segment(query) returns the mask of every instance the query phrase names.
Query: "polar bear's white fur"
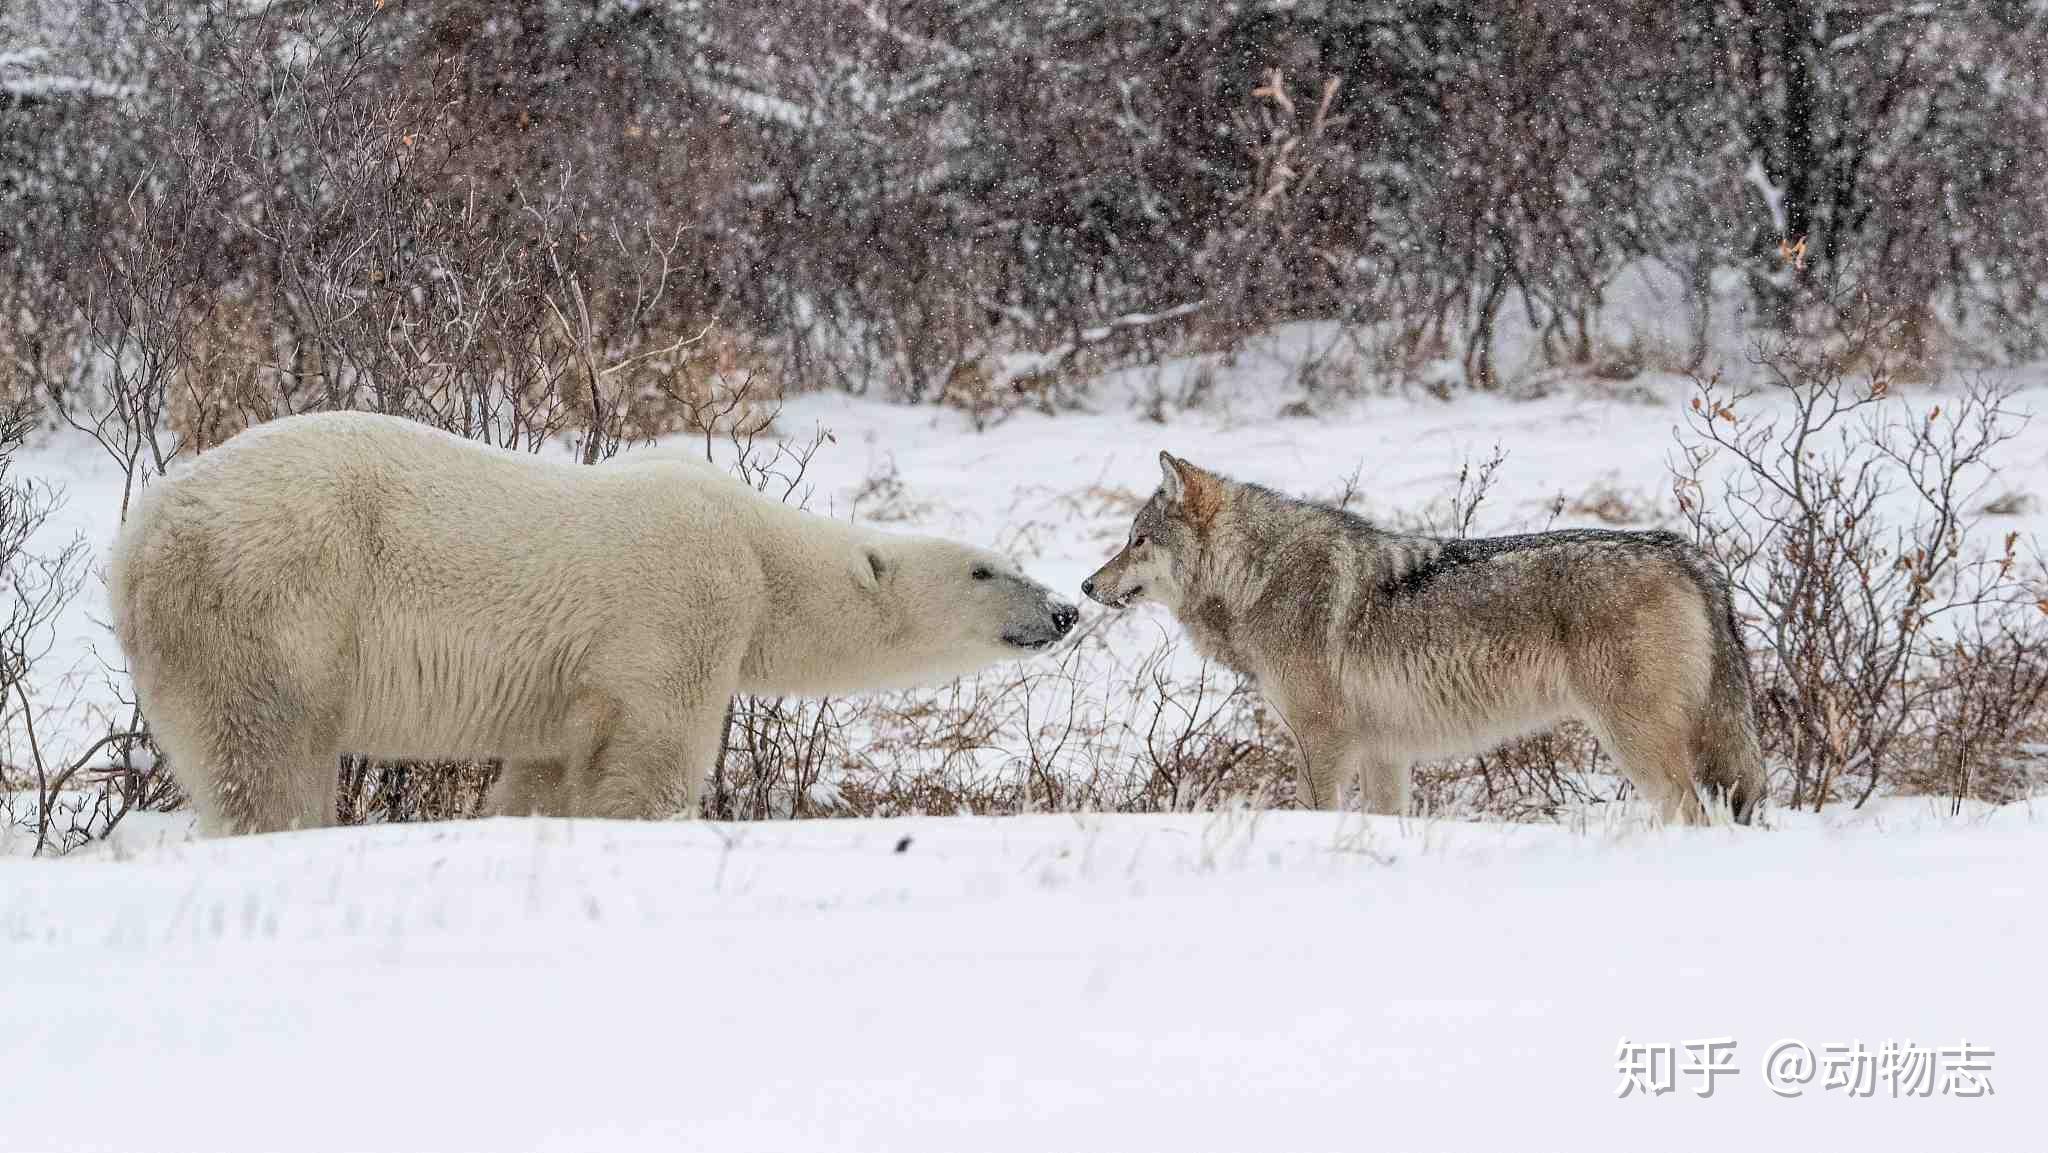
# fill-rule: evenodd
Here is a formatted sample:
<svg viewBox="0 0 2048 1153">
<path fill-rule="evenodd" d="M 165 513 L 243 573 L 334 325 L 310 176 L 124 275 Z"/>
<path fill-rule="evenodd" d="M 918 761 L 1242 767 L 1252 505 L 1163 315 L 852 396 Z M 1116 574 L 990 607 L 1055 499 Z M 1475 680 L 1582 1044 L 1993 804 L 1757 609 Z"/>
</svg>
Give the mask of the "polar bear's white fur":
<svg viewBox="0 0 2048 1153">
<path fill-rule="evenodd" d="M 715 757 L 727 703 L 734 692 L 821 695 L 939 681 L 1051 644 L 1071 628 L 1076 612 L 993 553 L 942 540 L 877 532 L 776 504 L 708 465 L 665 457 L 585 467 L 489 448 L 402 419 L 357 413 L 329 413 L 277 420 L 240 434 L 145 494 L 114 548 L 111 589 L 115 623 L 145 713 L 210 832 L 250 832 L 332 823 L 339 755 L 503 758 L 506 772 L 491 801 L 499 812 L 649 817 L 693 803 Z"/>
</svg>

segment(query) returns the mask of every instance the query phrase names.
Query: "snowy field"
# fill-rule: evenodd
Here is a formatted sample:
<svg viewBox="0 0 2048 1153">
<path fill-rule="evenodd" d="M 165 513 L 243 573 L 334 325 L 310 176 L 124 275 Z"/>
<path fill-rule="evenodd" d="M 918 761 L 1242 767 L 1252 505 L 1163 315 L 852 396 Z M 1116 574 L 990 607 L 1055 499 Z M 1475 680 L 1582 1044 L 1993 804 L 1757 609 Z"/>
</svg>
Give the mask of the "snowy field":
<svg viewBox="0 0 2048 1153">
<path fill-rule="evenodd" d="M 1208 1150 L 1599 1148 L 2032 1148 L 2048 1125 L 2048 1013 L 2041 998 L 2048 813 L 2027 804 L 1950 816 L 1945 802 L 1893 798 L 1860 813 L 1771 814 L 1769 829 L 1651 830 L 1623 806 L 1595 806 L 1547 827 L 1292 813 L 661 824 L 528 821 L 373 827 L 199 843 L 184 815 L 132 817 L 112 842 L 51 862 L 0 843 L 0 1150 L 747 1149 Z M 1309 495 L 1336 496 L 1355 475 L 1361 512 L 1410 525 L 1441 514 L 1461 465 L 1508 453 L 1479 531 L 1668 520 L 1673 428 L 1687 393 L 1675 378 L 1563 383 L 1539 400 L 1377 394 L 1286 417 L 1306 332 L 1247 353 L 1204 404 L 1156 424 L 1142 415 L 1148 388 L 1184 388 L 1196 364 L 1096 381 L 1084 412 L 1015 415 L 979 436 L 960 413 L 825 395 L 793 400 L 776 427 L 794 441 L 831 431 L 801 490 L 816 511 L 996 545 L 1066 594 L 1118 546 L 1166 448 L 1224 473 Z M 40 695 L 74 703 L 46 717 L 45 742 L 77 749 L 113 709 L 116 664 L 97 583 L 55 632 Z M 1772 1091 L 1764 1058 L 1785 1041 L 1936 1050 L 1925 1100 L 1873 1073 L 1874 1097 L 1825 1088 L 1823 1070 L 1793 1098 Z M 103 557 L 119 496 L 108 462 L 78 436 L 51 435 L 21 465 L 69 493 L 43 544 L 83 534 Z M 1672 1093 L 1618 1097 L 1622 1043 L 1677 1046 Z M 2048 493 L 2048 425 L 2005 446 L 1997 492 Z M 1963 1097 L 1938 1049 L 1988 1048 L 1990 1096 Z M 1698 1098 L 1683 1043 L 1733 1039 L 1712 1098 Z M 1112 645 L 1151 646 L 1176 627 L 1148 608 L 1108 625 Z M 2029 411 L 2046 395 L 2036 368 L 2013 374 Z M 2027 511 L 1986 525 L 2036 537 L 2043 516 Z M 1942 390 L 1921 388 L 1899 402 L 1939 404 Z"/>
<path fill-rule="evenodd" d="M 188 842 L 179 819 L 139 820 L 85 858 L 0 864 L 2 1150 L 1253 1150 L 1595 1148 L 2029 1149 L 2047 1124 L 2048 1014 L 2040 997 L 2048 814 L 2017 807 L 1950 819 L 1926 803 L 1898 801 L 1850 819 L 1783 818 L 1775 830 L 1652 831 L 1615 822 L 1580 828 L 1474 825 L 1298 814 L 645 824 L 495 820 Z M 1784 1039 L 1806 1043 L 1988 1048 L 1990 1096 L 1960 1098 L 1938 1073 L 1926 1098 L 1825 1090 L 1820 1074 L 1795 1098 L 1773 1092 L 1763 1058 Z M 1666 1045 L 1733 1039 L 1711 1099 L 1680 1069 L 1669 1094 L 1620 1098 L 1619 1044 Z"/>
</svg>

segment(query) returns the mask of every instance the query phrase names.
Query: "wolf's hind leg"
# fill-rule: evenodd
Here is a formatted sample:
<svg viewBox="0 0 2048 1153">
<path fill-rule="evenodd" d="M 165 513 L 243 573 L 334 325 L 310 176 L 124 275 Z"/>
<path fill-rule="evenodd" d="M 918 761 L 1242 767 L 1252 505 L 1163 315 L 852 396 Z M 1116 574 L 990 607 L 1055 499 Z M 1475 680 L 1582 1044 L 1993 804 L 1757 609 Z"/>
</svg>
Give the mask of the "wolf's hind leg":
<svg viewBox="0 0 2048 1153">
<path fill-rule="evenodd" d="M 1611 716 L 1604 720 L 1602 739 L 1640 794 L 1663 821 L 1696 825 L 1705 824 L 1705 812 L 1693 783 L 1691 742 L 1679 718 L 1642 720 Z"/>
<path fill-rule="evenodd" d="M 1746 691 L 1738 691 L 1733 701 L 1716 701 L 1697 724 L 1695 745 L 1699 752 L 1699 787 L 1717 806 L 1726 804 L 1731 819 L 1738 824 L 1750 824 L 1769 787 L 1751 719 Z"/>
</svg>

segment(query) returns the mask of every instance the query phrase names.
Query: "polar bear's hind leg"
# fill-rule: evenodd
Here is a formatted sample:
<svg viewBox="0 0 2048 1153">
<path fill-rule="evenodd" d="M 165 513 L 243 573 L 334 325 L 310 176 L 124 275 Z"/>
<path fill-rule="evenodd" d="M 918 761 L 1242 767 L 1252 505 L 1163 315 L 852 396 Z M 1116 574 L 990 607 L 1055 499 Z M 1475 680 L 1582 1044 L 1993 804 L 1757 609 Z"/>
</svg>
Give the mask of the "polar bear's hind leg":
<svg viewBox="0 0 2048 1153">
<path fill-rule="evenodd" d="M 282 670 L 267 662 L 225 663 L 212 669 L 192 672 L 167 688 L 170 698 L 154 705 L 156 734 L 182 784 L 193 794 L 204 832 L 213 833 L 251 833 L 322 827 L 334 824 L 339 752 L 334 706 L 317 704 Z"/>
</svg>

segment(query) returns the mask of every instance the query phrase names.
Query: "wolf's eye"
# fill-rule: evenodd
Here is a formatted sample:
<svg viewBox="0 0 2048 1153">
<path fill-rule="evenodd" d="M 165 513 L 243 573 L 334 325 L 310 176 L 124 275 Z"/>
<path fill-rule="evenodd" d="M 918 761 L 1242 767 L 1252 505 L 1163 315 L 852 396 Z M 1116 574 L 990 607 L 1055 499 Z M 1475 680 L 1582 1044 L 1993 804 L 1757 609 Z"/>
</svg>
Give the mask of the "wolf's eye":
<svg viewBox="0 0 2048 1153">
<path fill-rule="evenodd" d="M 1143 534 L 1137 534 L 1132 537 L 1131 546 L 1133 549 L 1141 547 L 1147 543 L 1149 539 L 1147 535 Z"/>
<path fill-rule="evenodd" d="M 977 581 L 985 581 L 993 578 L 993 571 L 986 565 L 975 565 L 971 571 L 971 578 Z"/>
</svg>

